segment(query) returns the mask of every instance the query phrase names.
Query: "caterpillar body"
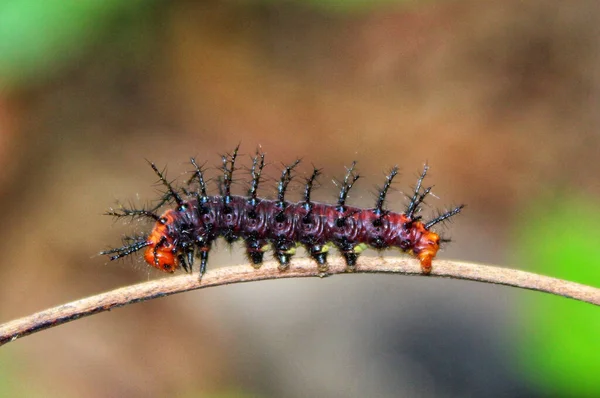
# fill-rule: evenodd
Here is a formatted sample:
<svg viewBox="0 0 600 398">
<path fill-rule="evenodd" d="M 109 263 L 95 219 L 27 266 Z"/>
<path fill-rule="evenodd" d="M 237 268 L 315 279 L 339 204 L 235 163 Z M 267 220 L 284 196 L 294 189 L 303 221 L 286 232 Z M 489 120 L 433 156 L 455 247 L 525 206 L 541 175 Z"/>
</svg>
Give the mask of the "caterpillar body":
<svg viewBox="0 0 600 398">
<path fill-rule="evenodd" d="M 277 199 L 259 198 L 258 191 L 265 162 L 265 153 L 256 152 L 250 171 L 251 179 L 247 196 L 231 195 L 231 188 L 239 146 L 232 153 L 222 157 L 222 177 L 219 184 L 219 195 L 208 195 L 204 172 L 193 157 L 190 162 L 194 168 L 190 179 L 184 187 L 175 188 L 153 163 L 149 163 L 167 190 L 158 205 L 151 209 L 128 209 L 110 210 L 106 214 L 117 217 L 145 218 L 154 221 L 154 226 L 148 235 L 124 238 L 123 246 L 101 252 L 113 261 L 144 249 L 144 259 L 151 266 L 171 274 L 180 268 L 191 273 L 195 257 L 200 259 L 200 277 L 204 274 L 212 244 L 220 237 L 229 243 L 243 239 L 249 261 L 257 268 L 261 265 L 265 252 L 271 248 L 282 272 L 287 269 L 298 246 L 303 246 L 322 272 L 327 270 L 327 256 L 331 247 L 336 247 L 345 260 L 349 271 L 353 270 L 362 251 L 369 247 L 379 250 L 396 248 L 419 259 L 423 274 L 430 274 L 433 262 L 442 242 L 448 242 L 430 229 L 434 226 L 458 214 L 465 205 L 441 213 L 426 223 L 419 215 L 424 200 L 431 192 L 432 187 L 423 188 L 422 184 L 428 170 L 427 164 L 418 179 L 405 211 L 400 213 L 384 209 L 385 200 L 394 178 L 398 173 L 398 167 L 392 168 L 379 191 L 375 208 L 364 209 L 346 205 L 348 193 L 360 176 L 355 173 L 356 162 L 352 163 L 342 181 L 337 203 L 329 204 L 311 201 L 311 194 L 321 171 L 315 168 L 305 182 L 303 200 L 296 203 L 285 200 L 285 194 L 299 160 L 283 168 L 277 187 Z M 157 210 L 165 204 L 174 204 L 174 207 L 158 215 Z"/>
</svg>

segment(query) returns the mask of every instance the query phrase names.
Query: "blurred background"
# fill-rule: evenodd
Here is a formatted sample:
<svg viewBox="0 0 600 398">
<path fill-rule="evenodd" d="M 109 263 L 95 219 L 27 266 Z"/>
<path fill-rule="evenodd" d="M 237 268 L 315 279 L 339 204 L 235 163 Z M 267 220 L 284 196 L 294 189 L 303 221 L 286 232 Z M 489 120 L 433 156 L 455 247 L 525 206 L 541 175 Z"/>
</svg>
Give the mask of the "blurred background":
<svg viewBox="0 0 600 398">
<path fill-rule="evenodd" d="M 144 159 L 168 166 L 168 177 L 183 180 L 190 155 L 215 167 L 221 155 L 240 143 L 245 164 L 260 145 L 271 163 L 266 173 L 275 179 L 281 163 L 303 158 L 300 174 L 309 173 L 312 163 L 325 170 L 316 199 L 331 202 L 337 190 L 331 179 L 344 175 L 343 165 L 356 159 L 363 176 L 349 198 L 352 205 L 372 206 L 375 188 L 391 165 L 398 164 L 402 170 L 388 206 L 400 212 L 425 160 L 429 163 L 436 195 L 426 213 L 464 202 L 469 207 L 441 232 L 454 239 L 438 257 L 503 265 L 600 286 L 600 112 L 600 4 L 596 1 L 353 0 L 235 1 L 0 0 L 0 188 L 1 236 L 0 323 L 58 304 L 163 275 L 150 269 L 139 259 L 110 263 L 97 252 L 118 245 L 123 234 L 148 230 L 148 225 L 115 221 L 101 214 L 118 200 L 141 205 L 157 198 L 156 178 Z M 1 348 L 0 395 L 38 397 L 398 397 L 583 397 L 600 396 L 600 316 L 591 305 L 533 292 L 463 281 L 374 275 L 354 275 L 315 280 L 282 280 L 208 289 L 121 308 L 27 337 Z M 212 251 L 209 267 L 245 263 L 242 249 L 221 244 Z M 243 194 L 247 175 L 239 172 L 235 191 Z M 262 195 L 274 195 L 273 182 L 263 185 Z M 289 199 L 301 197 L 299 183 Z"/>
</svg>

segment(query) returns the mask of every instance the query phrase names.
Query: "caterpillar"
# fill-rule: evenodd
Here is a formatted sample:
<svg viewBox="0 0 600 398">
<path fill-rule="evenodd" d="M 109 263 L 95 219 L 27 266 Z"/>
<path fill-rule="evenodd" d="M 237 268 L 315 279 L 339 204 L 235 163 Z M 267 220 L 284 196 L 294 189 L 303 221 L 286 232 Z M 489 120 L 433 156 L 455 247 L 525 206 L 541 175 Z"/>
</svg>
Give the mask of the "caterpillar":
<svg viewBox="0 0 600 398">
<path fill-rule="evenodd" d="M 378 250 L 397 248 L 419 260 L 423 274 L 430 274 L 433 260 L 442 243 L 449 242 L 430 229 L 460 213 L 464 204 L 439 214 L 429 221 L 423 221 L 420 214 L 425 198 L 431 194 L 432 186 L 423 187 L 423 182 L 428 170 L 427 164 L 420 175 L 404 212 L 399 213 L 384 209 L 386 197 L 398 172 L 397 165 L 390 170 L 383 185 L 379 188 L 374 208 L 364 209 L 347 205 L 348 194 L 360 177 L 355 171 L 356 161 L 348 167 L 335 204 L 313 202 L 311 195 L 322 170 L 313 167 L 312 173 L 305 179 L 303 199 L 295 204 L 284 197 L 300 159 L 284 167 L 277 185 L 277 199 L 259 198 L 258 191 L 265 165 L 265 154 L 257 150 L 249 170 L 251 178 L 247 196 L 232 195 L 231 190 L 239 148 L 239 144 L 232 153 L 222 156 L 222 176 L 219 180 L 219 195 L 209 195 L 204 171 L 194 158 L 189 159 L 193 169 L 191 177 L 183 187 L 175 188 L 153 162 L 148 162 L 166 190 L 158 204 L 150 209 L 127 208 L 120 206 L 119 210 L 110 209 L 106 214 L 117 218 L 126 217 L 148 219 L 155 224 L 148 235 L 124 237 L 123 246 L 100 252 L 114 260 L 125 257 L 144 249 L 144 259 L 149 265 L 171 274 L 180 268 L 191 273 L 195 257 L 200 259 L 199 273 L 201 278 L 206 270 L 209 253 L 214 242 L 220 237 L 230 244 L 241 239 L 244 243 L 248 259 L 255 268 L 260 268 L 265 252 L 272 248 L 280 270 L 285 272 L 298 246 L 303 246 L 322 272 L 327 271 L 327 256 L 331 247 L 336 247 L 346 261 L 348 271 L 353 271 L 360 253 L 369 247 Z M 166 204 L 175 205 L 161 214 L 156 212 Z"/>
</svg>

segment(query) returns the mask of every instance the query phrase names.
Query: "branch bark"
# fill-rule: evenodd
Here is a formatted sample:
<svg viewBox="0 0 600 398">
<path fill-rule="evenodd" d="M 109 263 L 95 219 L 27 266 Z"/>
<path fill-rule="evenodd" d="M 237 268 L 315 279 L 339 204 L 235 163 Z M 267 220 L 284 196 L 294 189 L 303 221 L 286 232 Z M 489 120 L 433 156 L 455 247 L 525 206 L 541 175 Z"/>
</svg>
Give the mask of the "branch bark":
<svg viewBox="0 0 600 398">
<path fill-rule="evenodd" d="M 286 278 L 319 277 L 347 273 L 345 264 L 341 258 L 334 258 L 329 261 L 329 269 L 326 274 L 320 273 L 313 260 L 306 258 L 294 259 L 288 271 L 279 271 L 274 261 L 264 263 L 257 271 L 247 264 L 238 266 L 219 268 L 208 271 L 199 282 L 197 273 L 164 278 L 121 288 L 58 306 L 0 325 L 0 346 L 7 343 L 36 332 L 84 317 L 126 305 L 183 292 L 214 286 L 254 281 Z M 544 292 L 574 299 L 600 306 L 600 289 L 572 282 L 512 269 L 478 264 L 439 260 L 435 262 L 430 276 L 423 276 L 418 261 L 411 259 L 366 257 L 359 261 L 355 273 L 365 273 L 415 275 L 426 277 L 442 277 L 505 285 Z"/>
</svg>

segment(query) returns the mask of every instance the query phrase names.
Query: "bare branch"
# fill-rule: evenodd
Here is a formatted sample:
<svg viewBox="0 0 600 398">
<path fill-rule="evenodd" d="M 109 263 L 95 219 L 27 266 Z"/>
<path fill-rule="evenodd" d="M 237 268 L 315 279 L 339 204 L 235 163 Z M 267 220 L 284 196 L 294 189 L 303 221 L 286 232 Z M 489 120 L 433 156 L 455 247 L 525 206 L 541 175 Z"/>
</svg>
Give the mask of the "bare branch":
<svg viewBox="0 0 600 398">
<path fill-rule="evenodd" d="M 197 273 L 164 278 L 121 288 L 45 310 L 29 316 L 0 325 L 0 346 L 33 333 L 77 319 L 126 305 L 183 292 L 207 287 L 254 281 L 285 278 L 318 277 L 346 273 L 346 265 L 341 257 L 330 259 L 328 272 L 324 274 L 319 272 L 313 260 L 308 258 L 295 259 L 289 269 L 283 272 L 278 270 L 278 264 L 273 261 L 267 262 L 258 271 L 249 265 L 244 265 L 214 269 L 206 273 L 200 283 Z M 469 263 L 439 260 L 435 262 L 431 275 L 423 277 L 444 277 L 512 286 L 525 289 L 535 290 L 578 300 L 600 306 L 600 289 L 572 282 L 512 269 Z M 372 258 L 361 258 L 354 273 L 386 273 L 404 275 L 422 275 L 418 261 L 406 258 Z"/>
</svg>

